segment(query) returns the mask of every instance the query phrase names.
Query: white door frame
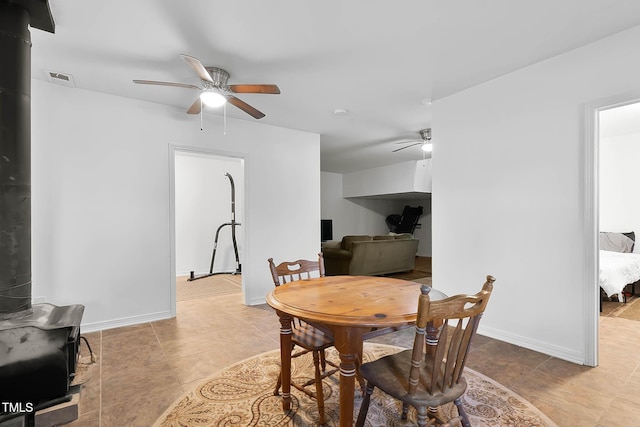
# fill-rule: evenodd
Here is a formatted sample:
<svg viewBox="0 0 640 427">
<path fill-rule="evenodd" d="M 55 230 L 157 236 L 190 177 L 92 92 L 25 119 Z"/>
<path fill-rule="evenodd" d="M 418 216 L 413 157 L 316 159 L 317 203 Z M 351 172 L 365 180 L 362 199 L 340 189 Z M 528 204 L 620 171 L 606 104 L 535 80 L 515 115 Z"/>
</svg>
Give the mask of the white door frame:
<svg viewBox="0 0 640 427">
<path fill-rule="evenodd" d="M 640 102 L 640 90 L 637 90 L 604 98 L 585 104 L 583 112 L 584 133 L 583 138 L 583 195 L 584 253 L 584 268 L 583 275 L 586 288 L 584 295 L 585 331 L 585 366 L 598 366 L 599 318 L 600 299 L 599 284 L 599 249 L 598 244 L 599 222 L 599 126 L 599 113 L 602 111 L 634 103 Z"/>
<path fill-rule="evenodd" d="M 246 190 L 246 161 L 245 157 L 234 153 L 189 146 L 181 146 L 169 144 L 169 181 L 170 186 L 169 197 L 170 213 L 169 211 L 170 227 L 169 233 L 170 237 L 170 311 L 171 317 L 176 317 L 176 234 L 175 211 L 175 157 L 177 152 L 201 154 L 209 156 L 228 158 L 242 161 L 242 167 L 243 181 Z M 241 247 L 246 248 L 246 233 L 242 233 L 242 238 Z M 242 276 L 242 287 L 243 301 L 245 297 L 245 287 L 244 276 Z M 246 212 L 246 191 L 243 191 L 244 196 L 243 205 Z M 243 222 L 246 224 L 246 215 Z"/>
</svg>

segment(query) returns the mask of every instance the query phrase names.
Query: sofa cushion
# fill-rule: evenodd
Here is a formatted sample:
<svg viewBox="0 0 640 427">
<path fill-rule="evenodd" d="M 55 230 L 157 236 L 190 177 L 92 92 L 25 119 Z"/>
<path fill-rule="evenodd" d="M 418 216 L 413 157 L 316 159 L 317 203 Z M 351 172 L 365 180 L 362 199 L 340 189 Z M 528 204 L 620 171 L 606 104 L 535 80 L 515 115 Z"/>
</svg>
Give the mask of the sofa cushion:
<svg viewBox="0 0 640 427">
<path fill-rule="evenodd" d="M 378 236 L 373 236 L 373 240 L 395 240 L 395 236 L 391 235 L 376 235 Z"/>
<path fill-rule="evenodd" d="M 368 235 L 347 235 L 349 236 L 344 236 L 342 240 L 342 249 L 344 250 L 351 251 L 353 242 L 358 241 L 371 241 L 372 237 Z"/>
<path fill-rule="evenodd" d="M 415 237 L 412 234 L 408 233 L 403 233 L 401 234 L 396 234 L 395 237 L 396 241 L 398 239 L 411 239 Z"/>
</svg>

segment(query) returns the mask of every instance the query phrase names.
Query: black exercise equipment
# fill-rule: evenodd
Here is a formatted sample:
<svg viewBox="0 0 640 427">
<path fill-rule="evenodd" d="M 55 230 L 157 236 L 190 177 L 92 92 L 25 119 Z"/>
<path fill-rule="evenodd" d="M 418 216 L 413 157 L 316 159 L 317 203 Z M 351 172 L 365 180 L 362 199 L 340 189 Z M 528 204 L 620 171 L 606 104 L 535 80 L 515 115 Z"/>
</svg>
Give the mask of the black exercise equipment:
<svg viewBox="0 0 640 427">
<path fill-rule="evenodd" d="M 385 220 L 385 222 L 390 232 L 395 232 L 399 224 L 401 219 L 401 215 L 399 214 L 390 214 Z"/>
<path fill-rule="evenodd" d="M 241 274 L 241 264 L 240 264 L 236 238 L 236 226 L 242 225 L 235 220 L 235 186 L 233 178 L 227 171 L 225 174 L 229 179 L 231 187 L 231 209 L 232 217 L 231 221 L 220 225 L 217 230 L 215 236 L 211 261 L 209 273 L 201 276 L 195 276 L 193 271 L 190 272 L 190 277 L 187 281 L 191 281 L 211 276 L 217 274 Z M 236 262 L 236 270 L 233 272 L 220 272 L 214 273 L 213 270 L 220 230 L 226 226 L 231 226 L 232 239 Z"/>
<path fill-rule="evenodd" d="M 418 223 L 419 218 L 423 213 L 423 207 L 419 206 L 415 207 L 405 206 L 402 215 L 393 214 L 388 216 L 385 221 L 391 232 L 398 233 L 408 233 L 413 234 Z"/>
</svg>

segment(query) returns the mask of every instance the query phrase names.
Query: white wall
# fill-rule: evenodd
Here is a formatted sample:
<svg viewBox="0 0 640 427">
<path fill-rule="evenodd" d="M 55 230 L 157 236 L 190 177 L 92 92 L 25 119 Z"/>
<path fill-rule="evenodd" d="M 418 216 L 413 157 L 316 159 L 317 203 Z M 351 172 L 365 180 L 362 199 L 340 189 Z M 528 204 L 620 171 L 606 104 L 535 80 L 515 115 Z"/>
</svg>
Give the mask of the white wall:
<svg viewBox="0 0 640 427">
<path fill-rule="evenodd" d="M 86 305 L 83 326 L 86 331 L 136 323 L 170 316 L 172 308 L 171 284 L 175 270 L 172 242 L 174 230 L 171 169 L 173 152 L 178 146 L 212 151 L 220 155 L 243 158 L 245 169 L 245 198 L 243 278 L 246 304 L 260 303 L 273 285 L 267 268 L 267 258 L 313 257 L 320 250 L 320 182 L 319 135 L 265 125 L 252 121 L 227 119 L 227 135 L 223 134 L 221 116 L 205 114 L 204 132 L 200 130 L 199 117 L 186 115 L 182 109 L 64 87 L 32 80 L 32 187 L 33 295 L 58 305 L 78 303 Z M 296 196 L 295 215 L 286 214 L 291 203 L 277 201 L 276 194 L 284 189 Z"/>
<path fill-rule="evenodd" d="M 636 235 L 636 240 L 640 239 L 640 198 L 637 197 L 640 180 L 638 173 L 640 162 L 640 132 L 631 134 L 619 135 L 600 139 L 599 152 L 599 218 L 601 231 L 622 232 L 634 231 Z"/>
<path fill-rule="evenodd" d="M 176 275 L 181 276 L 188 276 L 192 270 L 197 276 L 210 272 L 212 253 L 217 230 L 222 227 L 219 232 L 214 263 L 213 272 L 236 272 L 236 262 L 232 236 L 232 225 L 227 225 L 232 221 L 231 200 L 231 183 L 225 173 L 229 173 L 233 179 L 235 190 L 235 221 L 241 225 L 235 227 L 237 247 L 241 265 L 244 256 L 242 244 L 244 240 L 243 227 L 244 174 L 242 160 L 215 156 L 200 152 L 178 151 L 175 158 L 175 213 L 176 235 Z"/>
<path fill-rule="evenodd" d="M 583 265 L 584 231 L 582 165 L 581 160 L 584 148 L 582 111 L 584 103 L 640 88 L 640 26 L 627 31 L 496 79 L 433 103 L 433 194 L 433 252 L 438 255 L 433 260 L 434 286 L 449 294 L 477 291 L 488 273 L 496 276 L 495 290 L 481 325 L 481 333 L 580 363 L 585 360 L 585 290 L 596 283 L 585 283 Z"/>
<path fill-rule="evenodd" d="M 343 175 L 338 173 L 322 172 L 321 177 L 322 182 L 321 189 L 321 214 L 323 219 L 333 219 L 333 240 L 339 240 L 346 235 L 363 234 L 368 235 L 387 234 L 389 230 L 385 221 L 386 217 L 392 214 L 401 214 L 405 205 L 416 206 L 423 206 L 424 214 L 421 220 L 422 228 L 416 230 L 415 236 L 420 239 L 418 255 L 423 256 L 431 256 L 431 213 L 430 198 L 415 200 L 407 200 L 352 198 L 347 199 L 343 198 Z"/>
<path fill-rule="evenodd" d="M 326 172 L 321 172 L 322 183 L 321 210 L 322 219 L 333 219 L 333 240 L 340 240 L 344 235 L 365 234 L 385 234 L 389 232 L 384 219 L 390 214 L 397 213 L 397 203 L 393 201 L 383 200 L 355 199 L 344 199 L 342 195 L 342 174 Z"/>
<path fill-rule="evenodd" d="M 431 193 L 431 159 L 403 162 L 385 166 L 358 171 L 343 175 L 343 197 L 355 197 L 389 195 L 395 195 L 401 193 L 420 192 L 427 193 Z"/>
</svg>

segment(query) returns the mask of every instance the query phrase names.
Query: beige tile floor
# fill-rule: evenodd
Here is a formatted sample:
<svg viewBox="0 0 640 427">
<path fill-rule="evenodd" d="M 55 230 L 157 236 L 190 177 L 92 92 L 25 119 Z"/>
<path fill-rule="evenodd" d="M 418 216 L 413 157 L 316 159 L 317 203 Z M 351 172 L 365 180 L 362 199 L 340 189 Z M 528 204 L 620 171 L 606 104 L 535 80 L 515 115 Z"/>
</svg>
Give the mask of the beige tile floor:
<svg viewBox="0 0 640 427">
<path fill-rule="evenodd" d="M 177 308 L 178 318 L 86 334 L 98 358 L 91 380 L 83 388 L 80 403 L 80 418 L 69 425 L 78 426 L 150 426 L 171 403 L 205 377 L 237 361 L 278 347 L 278 321 L 272 309 L 265 305 L 250 307 L 242 305 L 240 293 L 179 302 Z M 523 396 L 543 411 L 560 426 L 588 426 L 607 427 L 640 425 L 640 322 L 613 317 L 601 317 L 600 367 L 592 368 L 576 365 L 516 346 L 477 335 L 468 366 L 489 376 Z M 411 346 L 411 329 L 378 338 L 374 341 L 406 346 Z"/>
</svg>

